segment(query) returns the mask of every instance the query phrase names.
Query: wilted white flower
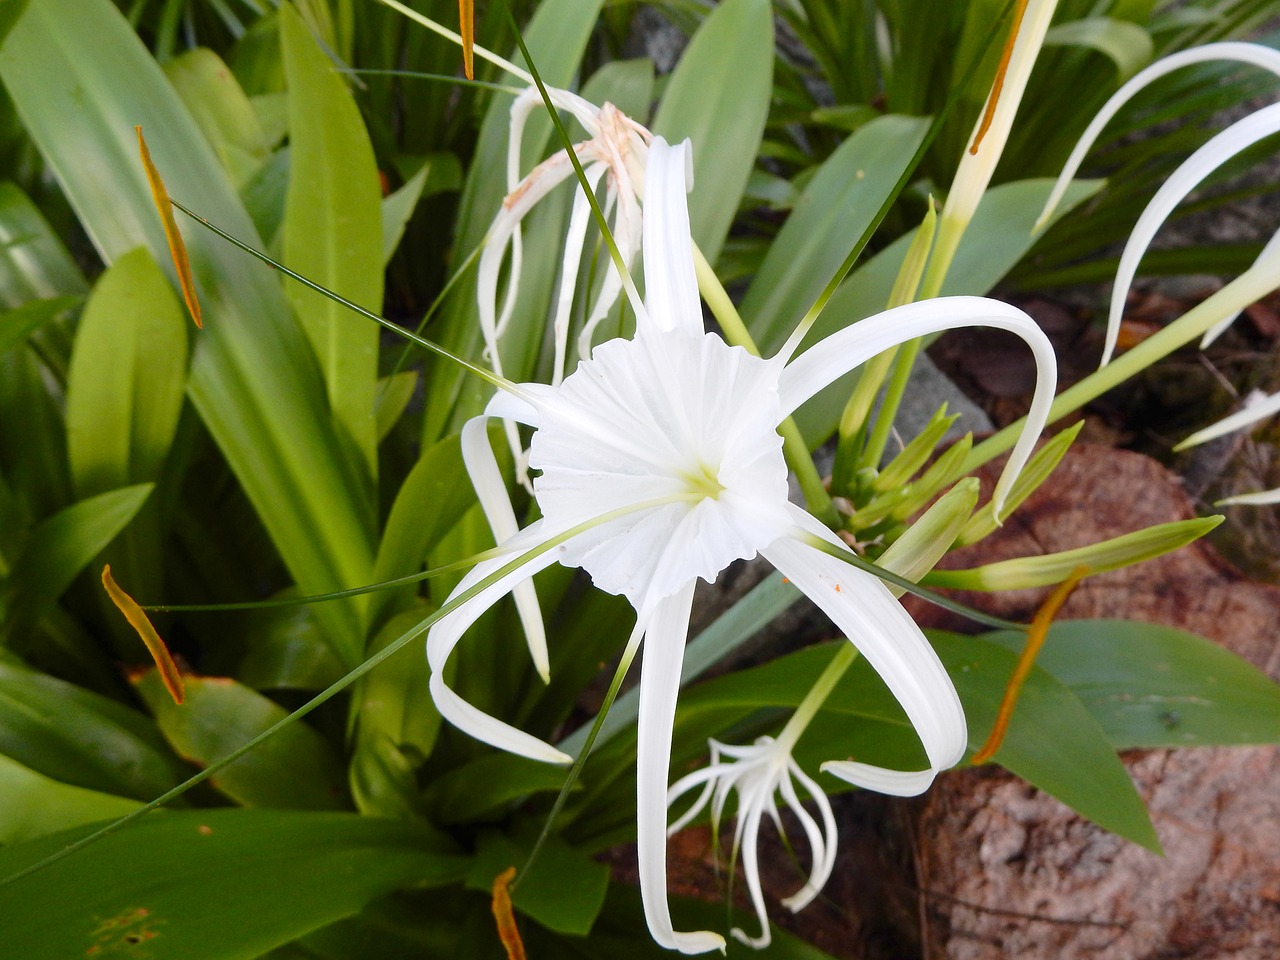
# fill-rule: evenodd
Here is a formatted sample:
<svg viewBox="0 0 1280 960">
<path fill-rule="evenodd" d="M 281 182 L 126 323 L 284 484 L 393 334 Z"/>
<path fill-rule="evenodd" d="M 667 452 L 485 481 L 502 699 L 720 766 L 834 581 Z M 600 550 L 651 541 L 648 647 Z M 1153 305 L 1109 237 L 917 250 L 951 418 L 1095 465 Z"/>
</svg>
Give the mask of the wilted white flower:
<svg viewBox="0 0 1280 960">
<path fill-rule="evenodd" d="M 731 934 L 742 942 L 758 949 L 768 946 L 772 939 L 759 874 L 757 837 L 762 817 L 767 813 L 781 834 L 783 830 L 776 799 L 778 795 L 802 826 L 808 842 L 812 867 L 808 878 L 798 891 L 781 902 L 794 913 L 811 903 L 830 877 L 836 856 L 837 830 L 830 802 L 818 784 L 803 772 L 792 756 L 789 738 L 759 737 L 753 746 L 732 746 L 709 740 L 711 763 L 674 783 L 667 794 L 669 806 L 700 785 L 704 789 L 691 807 L 668 828 L 668 835 L 674 834 L 700 813 L 710 801 L 712 822 L 718 826 L 730 793 L 737 792 L 738 804 L 733 845 L 734 855 L 741 853 L 748 891 L 762 929 L 756 938 L 736 927 Z M 818 808 L 821 826 L 803 806 L 793 781 L 799 782 Z"/>
</svg>

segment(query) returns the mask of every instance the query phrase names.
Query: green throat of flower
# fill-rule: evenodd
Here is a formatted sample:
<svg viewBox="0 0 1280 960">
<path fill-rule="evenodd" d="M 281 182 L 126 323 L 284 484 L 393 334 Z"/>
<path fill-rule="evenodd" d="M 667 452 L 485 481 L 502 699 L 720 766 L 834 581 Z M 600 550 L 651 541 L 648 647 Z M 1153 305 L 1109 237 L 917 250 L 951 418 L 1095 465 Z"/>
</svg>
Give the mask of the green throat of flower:
<svg viewBox="0 0 1280 960">
<path fill-rule="evenodd" d="M 687 484 L 691 499 L 696 501 L 705 499 L 718 500 L 721 494 L 726 488 L 719 480 L 717 471 L 709 465 L 704 463 L 699 463 L 693 470 L 682 472 L 679 477 Z"/>
</svg>

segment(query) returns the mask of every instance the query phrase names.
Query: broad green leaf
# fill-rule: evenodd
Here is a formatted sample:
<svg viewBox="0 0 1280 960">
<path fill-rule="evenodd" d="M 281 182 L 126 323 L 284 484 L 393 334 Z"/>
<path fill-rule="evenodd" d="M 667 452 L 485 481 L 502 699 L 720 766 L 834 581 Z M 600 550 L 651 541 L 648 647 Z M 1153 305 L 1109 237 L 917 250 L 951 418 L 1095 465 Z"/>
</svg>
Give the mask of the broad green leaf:
<svg viewBox="0 0 1280 960">
<path fill-rule="evenodd" d="M 5 38 L 12 27 L 22 15 L 28 5 L 28 0 L 11 0 L 0 7 L 0 44 L 3 44 Z"/>
<path fill-rule="evenodd" d="M 762 138 L 772 92 L 773 38 L 772 6 L 767 0 L 726 0 L 716 6 L 692 38 L 666 86 L 651 129 L 674 144 L 688 137 L 693 141 L 694 188 L 688 198 L 692 236 L 709 262 L 714 264 L 736 214 Z"/>
<path fill-rule="evenodd" d="M 319 593 L 367 582 L 372 565 L 373 512 L 348 449 L 334 430 L 315 360 L 281 292 L 278 276 L 204 230 L 183 229 L 208 323 L 199 336 L 191 367 L 190 396 L 271 535 L 274 544 L 304 593 Z M 144 243 L 159 263 L 169 264 L 168 246 L 138 158 L 134 124 L 143 125 L 152 154 L 173 196 L 252 244 L 261 244 L 223 170 L 165 77 L 110 0 L 44 0 L 27 11 L 0 51 L 0 74 L 33 141 L 40 149 L 99 252 L 109 262 Z M 319 611 L 329 639 L 346 663 L 355 663 L 362 646 L 358 601 L 327 604 Z"/>
<path fill-rule="evenodd" d="M 142 804 L 136 801 L 59 782 L 44 776 L 5 756 L 0 754 L 0 844 L 14 844 L 84 824 L 125 816 Z"/>
<path fill-rule="evenodd" d="M 397 748 L 423 759 L 432 751 L 442 720 L 428 689 L 429 672 L 422 642 L 410 643 L 360 682 L 352 701 L 352 716 L 357 730 L 357 754 L 375 741 L 385 739 Z M 421 622 L 426 616 L 425 604 L 420 603 L 393 618 L 377 633 L 369 652 L 374 653 Z"/>
<path fill-rule="evenodd" d="M 156 670 L 151 669 L 134 678 L 135 687 L 156 718 L 157 726 L 178 754 L 202 767 L 228 754 L 287 715 L 287 711 L 274 702 L 229 678 L 185 676 L 186 699 L 176 705 L 165 689 Z M 210 784 L 241 805 L 306 809 L 340 809 L 346 804 L 341 767 L 329 744 L 306 723 L 294 723 L 209 780 Z"/>
<path fill-rule="evenodd" d="M 236 679 L 257 690 L 321 690 L 337 680 L 346 672 L 325 639 L 311 604 L 255 610 L 249 618 L 244 632 L 251 643 L 236 672 Z M 292 589 L 280 596 L 296 595 L 296 591 Z"/>
<path fill-rule="evenodd" d="M 1031 229 L 1053 184 L 1048 180 L 1029 180 L 997 186 L 988 191 L 981 202 L 950 269 L 941 295 L 984 295 L 1028 252 L 1037 238 Z M 898 270 L 914 235 L 912 230 L 852 273 L 828 303 L 805 342 L 809 347 L 819 339 L 885 309 Z M 818 444 L 834 431 L 857 374 L 842 378 L 799 409 L 795 416 L 810 446 Z M 1099 190 L 1101 181 L 1075 181 L 1069 188 L 1056 216 L 1061 216 Z M 760 345 L 766 356 L 779 348 L 791 330 L 780 328 L 761 340 Z"/>
<path fill-rule="evenodd" d="M 1280 686 L 1243 659 L 1202 637 L 1160 625 L 1120 620 L 1085 620 L 1054 623 L 1037 664 L 1075 693 L 1102 727 L 1116 749 L 1219 745 L 1275 744 L 1280 741 Z M 993 643 L 1019 650 L 1017 636 L 1000 632 L 986 637 Z"/>
<path fill-rule="evenodd" d="M 433 780 L 426 789 L 425 800 L 435 819 L 443 823 L 468 822 L 490 816 L 505 805 L 537 792 L 558 791 L 565 782 L 566 772 L 564 768 L 505 753 L 489 753 Z"/>
<path fill-rule="evenodd" d="M 1123 82 L 1150 63 L 1154 55 L 1154 43 L 1148 31 L 1136 23 L 1110 17 L 1098 16 L 1062 23 L 1051 28 L 1045 36 L 1044 46 L 1071 46 L 1091 48 L 1109 58 L 1115 66 L 1118 80 Z"/>
<path fill-rule="evenodd" d="M 517 910 L 550 930 L 582 936 L 588 933 L 603 904 L 609 881 L 609 867 L 572 848 L 553 834 L 545 841 L 526 878 L 517 876 L 520 882 L 512 892 L 512 904 Z M 475 859 L 467 871 L 466 885 L 469 889 L 491 891 L 496 877 L 509 867 L 523 868 L 531 850 L 531 837 L 521 842 L 492 831 L 481 836 Z"/>
<path fill-rule="evenodd" d="M 65 448 L 62 413 L 57 399 L 50 392 L 48 380 L 50 373 L 34 343 L 22 345 L 0 354 L 0 419 L 7 427 L 0 431 L 0 473 L 5 476 L 15 511 L 27 522 L 51 515 L 64 507 L 72 498 Z M 6 558 L 12 564 L 14 556 Z"/>
<path fill-rule="evenodd" d="M 62 296 L 48 299 L 34 300 L 14 309 L 0 312 L 0 353 L 4 353 L 24 342 L 36 331 L 81 302 L 77 297 Z"/>
<path fill-rule="evenodd" d="M 289 267 L 375 313 L 381 311 L 383 250 L 380 182 L 372 149 L 362 119 L 342 77 L 312 37 L 292 6 L 285 4 L 279 9 L 283 58 L 288 81 L 291 167 L 283 228 L 285 262 Z M 360 451 L 370 477 L 377 477 L 375 402 L 379 327 L 297 283 L 289 283 L 285 290 L 321 364 L 334 417 Z"/>
<path fill-rule="evenodd" d="M 139 510 L 153 488 L 153 484 L 145 483 L 106 492 L 77 502 L 39 524 L 32 532 L 23 550 L 14 563 L 14 570 L 4 594 L 8 613 L 2 634 L 12 642 L 16 637 L 25 642 L 25 635 L 50 609 L 76 576 L 119 534 Z"/>
<path fill-rule="evenodd" d="M 242 186 L 269 156 L 270 144 L 252 105 L 227 65 L 212 51 L 206 48 L 196 48 L 166 61 L 164 71 L 236 186 Z"/>
<path fill-rule="evenodd" d="M 1110 831 L 1158 853 L 1161 847 L 1145 806 L 1105 732 L 1074 692 L 1046 671 L 1037 666 L 1024 684 L 1006 737 L 995 757 L 996 762 Z M 961 695 L 968 721 L 971 750 L 978 750 L 992 726 L 1000 700 L 1017 661 L 1017 654 L 980 638 L 934 632 L 929 635 Z"/>
<path fill-rule="evenodd" d="M 785 338 L 816 299 L 878 211 L 886 195 L 894 186 L 928 129 L 928 120 L 886 115 L 873 121 L 848 138 L 823 164 L 796 202 L 795 207 L 772 245 L 741 304 L 741 312 L 758 341 Z"/>
<path fill-rule="evenodd" d="M 634 59 L 608 62 L 595 71 L 583 86 L 580 94 L 590 102 L 597 105 L 609 102 L 624 114 L 641 123 L 645 122 L 651 107 L 655 82 L 653 62 L 647 59 Z"/>
<path fill-rule="evenodd" d="M 452 435 L 427 448 L 404 480 L 392 506 L 379 547 L 374 572 L 374 583 L 414 574 L 419 571 L 428 553 L 477 499 L 463 465 L 459 436 Z M 371 621 L 376 624 L 378 618 L 397 604 L 402 604 L 417 593 L 412 585 L 393 591 L 382 591 L 372 597 L 369 606 Z"/>
<path fill-rule="evenodd" d="M 150 718 L 122 704 L 78 686 L 13 663 L 0 663 L 0 752 L 50 779 L 87 789 L 145 801 L 170 789 L 183 778 L 183 767 L 171 753 Z"/>
<path fill-rule="evenodd" d="M 0 182 L 0 305 L 13 309 L 35 299 L 49 299 L 59 296 L 78 296 L 88 292 L 88 286 L 82 274 L 60 239 L 37 208 L 17 186 L 9 182 Z"/>
<path fill-rule="evenodd" d="M 390 260 L 398 245 L 408 222 L 421 199 L 441 192 L 457 190 L 462 183 L 462 171 L 457 157 L 449 153 L 437 153 L 420 160 L 420 165 L 415 173 L 397 190 L 382 200 L 381 209 L 382 237 L 382 255 L 384 264 Z"/>
<path fill-rule="evenodd" d="M 418 381 L 417 371 L 405 370 L 380 379 L 376 399 L 377 438 L 379 442 L 385 439 L 408 405 L 416 389 Z"/>
<path fill-rule="evenodd" d="M 155 814 L 5 888 L 6 949 L 24 960 L 65 960 L 69 957 L 132 955 L 171 960 L 249 960 L 331 922 L 353 915 L 372 900 L 409 885 L 441 886 L 460 879 L 467 863 L 437 834 L 423 826 L 347 815 L 258 810 L 204 810 Z M 0 877 L 6 877 L 46 857 L 89 831 L 83 829 L 0 850 Z"/>
<path fill-rule="evenodd" d="M 66 403 L 67 442 L 73 482 L 78 495 L 84 497 L 131 483 L 157 480 L 174 437 L 183 400 L 187 351 L 187 320 L 182 305 L 146 248 L 138 248 L 120 257 L 96 283 L 79 324 L 69 370 Z"/>
</svg>

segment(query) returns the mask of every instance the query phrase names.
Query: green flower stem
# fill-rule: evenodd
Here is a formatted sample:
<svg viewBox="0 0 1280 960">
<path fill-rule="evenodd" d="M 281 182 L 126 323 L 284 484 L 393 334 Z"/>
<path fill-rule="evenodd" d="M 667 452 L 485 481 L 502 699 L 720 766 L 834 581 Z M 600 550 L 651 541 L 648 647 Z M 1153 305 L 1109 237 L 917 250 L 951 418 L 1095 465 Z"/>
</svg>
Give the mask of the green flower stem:
<svg viewBox="0 0 1280 960">
<path fill-rule="evenodd" d="M 1147 339 L 1059 395 L 1051 407 L 1048 419 L 1051 423 L 1074 411 L 1203 334 L 1220 320 L 1280 288 L 1280 256 L 1274 256 L 1254 266 L 1170 325 Z M 1011 448 L 1025 425 L 1025 417 L 974 447 L 964 465 L 964 472 L 970 472 Z"/>
<path fill-rule="evenodd" d="M 840 521 L 830 496 L 820 476 L 798 427 L 790 416 L 778 426 L 784 441 L 784 455 L 789 466 L 796 474 L 809 511 L 826 525 L 834 529 L 839 527 Z M 695 271 L 700 292 L 720 326 L 728 343 L 742 347 L 755 357 L 762 356 L 731 299 L 696 243 L 693 248 Z"/>
<path fill-rule="evenodd" d="M 878 468 L 882 460 L 889 436 L 897 417 L 897 413 L 910 380 L 916 358 L 922 346 L 921 340 L 914 340 L 900 346 L 895 356 L 880 410 L 861 457 L 861 466 Z"/>
<path fill-rule="evenodd" d="M 823 672 L 797 708 L 777 738 L 778 748 L 790 753 L 808 725 L 823 705 L 840 680 L 858 657 L 857 649 L 850 643 L 846 642 L 840 646 Z"/>
</svg>

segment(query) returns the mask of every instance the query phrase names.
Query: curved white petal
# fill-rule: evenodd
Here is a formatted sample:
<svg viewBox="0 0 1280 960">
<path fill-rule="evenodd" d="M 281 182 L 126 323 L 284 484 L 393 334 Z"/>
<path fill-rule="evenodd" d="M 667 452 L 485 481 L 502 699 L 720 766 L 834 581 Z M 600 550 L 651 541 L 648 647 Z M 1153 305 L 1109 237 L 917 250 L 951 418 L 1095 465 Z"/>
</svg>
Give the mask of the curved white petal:
<svg viewBox="0 0 1280 960">
<path fill-rule="evenodd" d="M 752 937 L 739 927 L 731 928 L 731 935 L 741 942 L 756 949 L 763 949 L 771 944 L 771 932 L 759 874 L 758 849 L 758 835 L 761 816 L 764 809 L 764 797 L 744 798 L 743 809 L 739 810 L 735 847 L 740 849 L 749 896 L 761 927 L 761 935 Z M 772 784 L 767 788 L 772 796 Z M 744 836 L 747 842 L 741 843 Z"/>
<path fill-rule="evenodd" d="M 692 184 L 692 161 L 689 140 L 671 147 L 662 137 L 655 137 L 650 147 L 645 173 L 643 228 L 643 252 L 645 275 L 645 306 L 648 322 L 663 330 L 681 329 L 691 333 L 701 333 L 703 329 L 700 301 L 694 269 L 686 193 Z"/>
<path fill-rule="evenodd" d="M 464 426 L 460 438 L 464 463 L 496 542 L 500 544 L 509 541 L 519 533 L 519 526 L 487 435 L 487 416 L 471 418 Z M 512 591 L 525 634 L 528 648 L 539 676 L 547 683 L 551 677 L 544 622 L 532 580 L 527 579 L 515 585 Z"/>
<path fill-rule="evenodd" d="M 853 761 L 829 761 L 821 765 L 822 771 L 835 776 L 861 788 L 892 796 L 907 797 L 916 796 L 926 791 L 932 784 L 939 770 L 935 768 L 916 772 L 895 771 Z"/>
<path fill-rule="evenodd" d="M 1223 419 L 1217 423 L 1194 433 L 1177 445 L 1174 450 L 1182 450 L 1215 439 L 1272 416 L 1280 412 L 1280 392 L 1267 397 L 1262 397 L 1256 400 L 1250 398 L 1243 409 Z"/>
<path fill-rule="evenodd" d="M 1270 490 L 1243 494 L 1227 497 L 1215 502 L 1215 506 L 1234 505 L 1272 505 L 1280 502 L 1280 487 Z"/>
<path fill-rule="evenodd" d="M 1111 299 L 1105 345 L 1101 365 L 1105 366 L 1112 357 L 1118 337 L 1125 302 L 1140 261 L 1158 230 L 1176 206 L 1210 174 L 1239 153 L 1268 136 L 1280 131 L 1280 104 L 1273 104 L 1238 121 L 1215 136 L 1184 161 L 1160 188 L 1141 215 L 1127 241 L 1118 266 Z"/>
<path fill-rule="evenodd" d="M 536 428 L 540 426 L 542 421 L 542 411 L 546 405 L 554 403 L 555 391 L 550 385 L 536 383 L 523 383 L 518 385 L 522 396 L 517 396 L 504 390 L 496 392 L 485 408 L 484 415 L 488 417 L 517 421 Z"/>
<path fill-rule="evenodd" d="M 1224 318 L 1208 330 L 1202 338 L 1200 346 L 1203 350 L 1211 345 L 1240 315 L 1244 311 L 1238 310 Z M 1280 229 L 1272 235 L 1249 269 L 1255 269 L 1268 260 L 1275 257 L 1280 251 Z"/>
<path fill-rule="evenodd" d="M 1113 95 L 1095 116 L 1077 143 L 1055 185 L 1036 224 L 1036 229 L 1040 228 L 1053 213 L 1078 169 L 1104 127 L 1135 94 L 1160 77 L 1188 65 L 1218 60 L 1234 61 L 1254 65 L 1280 76 L 1280 51 L 1258 44 L 1233 41 L 1209 44 L 1169 55 L 1151 64 L 1136 74 Z"/>
<path fill-rule="evenodd" d="M 592 209 L 580 185 L 575 192 L 565 239 L 565 248 L 560 271 L 560 278 L 552 324 L 554 348 L 552 375 L 552 385 L 558 385 L 563 379 L 565 371 L 569 323 L 587 228 Z M 607 169 L 603 164 L 595 163 L 587 166 L 584 172 L 590 189 L 593 194 Z"/>
<path fill-rule="evenodd" d="M 449 688 L 444 678 L 447 661 L 466 631 L 482 613 L 517 586 L 557 560 L 559 551 L 551 549 L 531 559 L 497 581 L 432 626 L 427 635 L 426 653 L 431 670 L 429 687 L 433 700 L 443 717 L 461 730 L 500 749 L 545 762 L 568 763 L 573 759 L 550 745 L 487 714 L 465 701 Z M 539 520 L 503 545 L 509 552 L 500 557 L 483 561 L 472 568 L 450 595 L 450 600 L 500 569 L 524 552 L 546 541 L 550 535 Z"/>
<path fill-rule="evenodd" d="M 647 925 L 655 941 L 664 948 L 692 954 L 724 949 L 724 938 L 711 931 L 675 932 L 667 903 L 666 864 L 666 802 L 673 722 L 693 594 L 693 582 L 678 593 L 657 603 L 648 622 L 644 644 L 640 685 L 637 757 L 637 847 L 640 884 Z"/>
<path fill-rule="evenodd" d="M 992 496 L 992 505 L 998 517 L 1007 494 L 1026 462 L 1046 422 L 1056 386 L 1056 359 L 1050 342 L 1028 314 L 1003 302 L 981 297 L 946 297 L 906 304 L 868 317 L 820 341 L 786 366 L 779 380 L 782 415 L 788 415 L 811 397 L 843 375 L 891 347 L 933 333 L 968 326 L 984 326 L 1005 330 L 1018 336 L 1030 346 L 1037 366 L 1036 387 L 1023 431 L 1013 449 Z"/>
<path fill-rule="evenodd" d="M 967 742 L 967 727 L 960 700 L 943 665 L 916 624 L 880 580 L 796 538 L 782 538 L 762 553 L 837 625 L 874 668 L 903 707 L 923 745 L 930 762 L 929 779 L 938 771 L 953 766 L 962 758 Z M 797 525 L 804 531 L 847 551 L 848 547 L 805 512 L 793 506 Z"/>
<path fill-rule="evenodd" d="M 790 774 L 803 785 L 818 808 L 822 819 L 822 833 L 818 832 L 811 818 L 800 803 L 794 787 L 789 780 L 784 779 L 781 788 L 784 799 L 801 820 L 810 844 L 812 863 L 809 879 L 799 891 L 782 900 L 783 906 L 796 913 L 810 903 L 824 887 L 834 869 L 838 834 L 832 807 L 825 793 L 816 782 L 806 775 L 794 760 L 789 758 L 788 766 Z"/>
</svg>

